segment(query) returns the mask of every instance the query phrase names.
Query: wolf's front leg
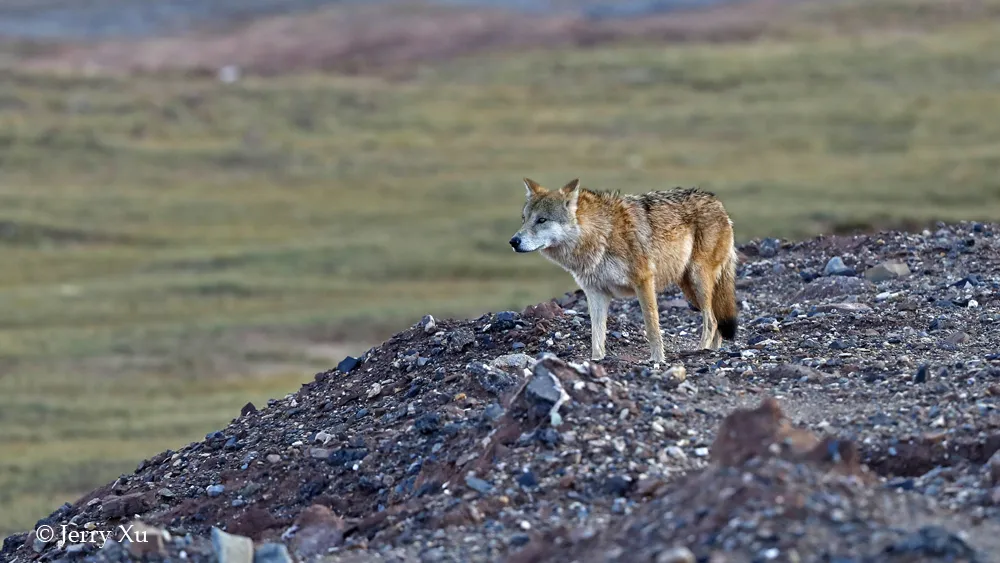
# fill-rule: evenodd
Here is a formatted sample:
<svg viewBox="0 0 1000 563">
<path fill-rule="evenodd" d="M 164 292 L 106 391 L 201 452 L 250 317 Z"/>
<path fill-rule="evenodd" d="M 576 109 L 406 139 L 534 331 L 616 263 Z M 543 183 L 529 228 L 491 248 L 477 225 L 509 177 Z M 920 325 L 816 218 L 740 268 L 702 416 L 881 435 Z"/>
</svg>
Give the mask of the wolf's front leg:
<svg viewBox="0 0 1000 563">
<path fill-rule="evenodd" d="M 611 297 L 602 291 L 585 289 L 588 305 L 588 310 L 591 318 L 592 338 L 592 350 L 591 359 L 596 360 L 601 360 L 606 356 L 605 345 L 607 326 L 607 318 Z"/>
</svg>

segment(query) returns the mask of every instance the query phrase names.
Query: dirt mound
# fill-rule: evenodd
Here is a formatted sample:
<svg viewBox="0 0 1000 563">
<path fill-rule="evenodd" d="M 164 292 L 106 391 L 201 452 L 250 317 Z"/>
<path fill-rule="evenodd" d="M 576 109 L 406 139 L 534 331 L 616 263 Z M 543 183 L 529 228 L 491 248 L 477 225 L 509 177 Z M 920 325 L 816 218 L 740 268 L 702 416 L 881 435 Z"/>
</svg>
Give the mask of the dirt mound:
<svg viewBox="0 0 1000 563">
<path fill-rule="evenodd" d="M 676 292 L 659 297 L 669 364 L 650 366 L 637 302 L 615 301 L 609 320 L 608 360 L 589 363 L 589 321 L 580 291 L 518 312 L 501 312 L 466 321 L 424 319 L 359 358 L 348 358 L 294 393 L 259 408 L 248 404 L 232 424 L 201 441 L 141 462 L 134 472 L 56 511 L 30 532 L 6 538 L 0 560 L 129 561 L 151 551 L 195 561 L 246 561 L 254 549 L 267 562 L 324 555 L 326 561 L 870 561 L 991 561 L 1000 550 L 1000 413 L 1000 339 L 995 332 L 1000 319 L 1000 227 L 961 223 L 915 234 L 891 232 L 851 237 L 823 237 L 798 243 L 768 239 L 743 245 L 738 288 L 742 327 L 736 344 L 719 351 L 694 351 L 701 319 Z M 125 540 L 104 542 L 76 535 L 63 545 L 45 529 L 107 532 Z M 130 524 L 150 530 L 144 543 L 121 537 Z"/>
<path fill-rule="evenodd" d="M 943 513 L 926 500 L 875 487 L 852 442 L 828 438 L 821 439 L 809 431 L 791 427 L 774 398 L 767 397 L 757 409 L 738 409 L 723 420 L 711 452 L 712 466 L 679 481 L 630 517 L 599 535 L 586 528 L 552 535 L 534 549 L 516 554 L 508 561 L 649 562 L 718 561 L 820 561 L 841 560 L 864 561 L 988 561 L 986 556 L 969 545 L 959 533 L 971 524 L 964 516 Z M 551 548 L 560 542 L 567 547 Z"/>
<path fill-rule="evenodd" d="M 626 39 L 674 41 L 744 41 L 758 37 L 782 16 L 780 6 L 802 0 L 753 0 L 695 11 L 633 19 L 593 19 L 573 14 L 531 15 L 485 8 L 445 7 L 426 4 L 335 7 L 314 13 L 260 19 L 233 30 L 196 33 L 187 36 L 141 40 L 123 40 L 73 45 L 28 58 L 21 65 L 28 69 L 112 72 L 216 72 L 229 65 L 262 75 L 318 69 L 350 73 L 411 73 L 416 65 L 486 52 L 594 45 Z"/>
</svg>

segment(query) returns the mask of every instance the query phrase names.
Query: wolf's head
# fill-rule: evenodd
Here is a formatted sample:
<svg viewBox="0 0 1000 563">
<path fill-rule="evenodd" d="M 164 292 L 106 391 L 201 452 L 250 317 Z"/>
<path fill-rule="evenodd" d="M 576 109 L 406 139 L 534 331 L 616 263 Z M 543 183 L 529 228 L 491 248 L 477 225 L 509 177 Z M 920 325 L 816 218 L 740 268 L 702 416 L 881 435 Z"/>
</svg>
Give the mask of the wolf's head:
<svg viewBox="0 0 1000 563">
<path fill-rule="evenodd" d="M 530 252 L 559 246 L 574 241 L 579 235 L 579 227 L 576 216 L 578 199 L 580 194 L 580 181 L 576 178 L 557 191 L 550 191 L 530 179 L 524 178 L 526 190 L 526 201 L 522 214 L 522 226 L 509 241 L 515 252 Z"/>
</svg>

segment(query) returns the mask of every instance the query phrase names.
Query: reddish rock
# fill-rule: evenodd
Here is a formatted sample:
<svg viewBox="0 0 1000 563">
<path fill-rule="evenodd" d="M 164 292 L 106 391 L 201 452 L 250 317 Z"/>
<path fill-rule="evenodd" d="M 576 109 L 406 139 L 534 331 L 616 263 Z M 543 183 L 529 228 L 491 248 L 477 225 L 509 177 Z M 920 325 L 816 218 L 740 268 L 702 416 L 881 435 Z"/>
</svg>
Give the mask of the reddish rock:
<svg viewBox="0 0 1000 563">
<path fill-rule="evenodd" d="M 345 522 L 325 506 L 314 504 L 302 511 L 295 523 L 298 527 L 290 546 L 294 554 L 301 559 L 306 559 L 327 553 L 329 549 L 341 546 L 344 541 Z"/>
<path fill-rule="evenodd" d="M 133 493 L 129 495 L 109 497 L 105 498 L 102 502 L 102 516 L 106 518 L 128 518 L 144 512 L 148 507 L 148 501 L 144 493 Z"/>
<path fill-rule="evenodd" d="M 710 459 L 718 464 L 728 466 L 739 466 L 754 458 L 778 457 L 789 460 L 813 463 L 847 474 L 862 474 L 859 451 L 852 442 L 827 438 L 821 439 L 809 431 L 793 427 L 784 415 L 777 401 L 771 397 L 766 397 L 756 409 L 736 409 L 724 419 L 710 451 Z"/>
<path fill-rule="evenodd" d="M 563 314 L 562 308 L 553 301 L 549 301 L 538 304 L 526 306 L 521 315 L 527 319 L 553 319 Z"/>
</svg>

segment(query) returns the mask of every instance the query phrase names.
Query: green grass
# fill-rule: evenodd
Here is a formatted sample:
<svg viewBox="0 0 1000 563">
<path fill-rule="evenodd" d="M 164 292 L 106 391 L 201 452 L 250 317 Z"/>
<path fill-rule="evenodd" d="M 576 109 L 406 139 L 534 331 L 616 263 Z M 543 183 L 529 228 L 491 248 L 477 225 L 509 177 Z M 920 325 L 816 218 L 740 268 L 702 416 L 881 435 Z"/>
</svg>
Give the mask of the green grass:
<svg viewBox="0 0 1000 563">
<path fill-rule="evenodd" d="M 719 193 L 734 218 L 738 239 L 767 235 L 798 237 L 862 226 L 885 226 L 1000 217 L 1000 23 L 987 17 L 923 35 L 894 33 L 771 40 L 747 45 L 634 46 L 479 58 L 424 70 L 417 79 L 399 82 L 314 75 L 250 80 L 227 86 L 202 79 L 157 76 L 125 80 L 47 76 L 8 72 L 0 78 L 0 475 L 0 533 L 27 528 L 61 503 L 132 468 L 138 460 L 167 448 L 176 448 L 226 424 L 245 402 L 282 396 L 347 352 L 354 352 L 429 313 L 445 316 L 521 307 L 573 288 L 570 277 L 538 256 L 514 255 L 505 242 L 518 226 L 525 174 L 550 186 L 581 176 L 586 186 L 631 191 L 695 184 Z"/>
</svg>

